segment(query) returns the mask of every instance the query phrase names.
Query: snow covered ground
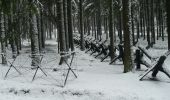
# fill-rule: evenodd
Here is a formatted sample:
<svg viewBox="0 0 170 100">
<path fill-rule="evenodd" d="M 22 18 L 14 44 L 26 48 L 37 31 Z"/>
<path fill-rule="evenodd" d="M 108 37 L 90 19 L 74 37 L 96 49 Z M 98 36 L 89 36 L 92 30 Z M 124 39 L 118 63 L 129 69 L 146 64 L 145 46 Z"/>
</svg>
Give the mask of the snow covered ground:
<svg viewBox="0 0 170 100">
<path fill-rule="evenodd" d="M 57 47 L 55 41 L 47 41 L 46 53 L 44 54 L 44 58 L 42 62 L 42 68 L 48 76 L 46 77 L 39 69 L 34 81 L 31 80 L 34 74 L 35 70 L 31 69 L 30 63 L 31 59 L 27 56 L 29 56 L 30 48 L 25 47 L 22 51 L 21 55 L 16 59 L 14 66 L 23 74 L 19 75 L 12 67 L 6 79 L 4 79 L 5 74 L 10 66 L 4 66 L 0 65 L 0 100 L 170 100 L 170 80 L 168 77 L 161 73 L 158 74 L 158 79 L 161 81 L 154 81 L 146 79 L 142 81 L 139 81 L 139 76 L 143 73 L 146 68 L 143 65 L 141 71 L 130 72 L 128 73 L 123 73 L 123 69 L 122 62 L 117 61 L 115 64 L 111 65 L 108 64 L 109 58 L 104 62 L 100 62 L 100 58 L 96 59 L 88 54 L 86 54 L 78 49 L 76 49 L 76 55 L 72 66 L 74 70 L 78 77 L 79 78 L 75 78 L 73 74 L 70 72 L 68 80 L 66 86 L 62 88 L 68 67 L 65 65 L 58 66 L 59 59 L 59 55 L 57 53 Z M 158 56 L 162 54 L 166 50 L 155 49 L 151 49 L 147 52 L 152 52 L 152 54 Z M 166 68 L 170 70 L 170 57 L 168 57 L 165 62 Z M 52 71 L 55 67 L 56 71 Z"/>
</svg>

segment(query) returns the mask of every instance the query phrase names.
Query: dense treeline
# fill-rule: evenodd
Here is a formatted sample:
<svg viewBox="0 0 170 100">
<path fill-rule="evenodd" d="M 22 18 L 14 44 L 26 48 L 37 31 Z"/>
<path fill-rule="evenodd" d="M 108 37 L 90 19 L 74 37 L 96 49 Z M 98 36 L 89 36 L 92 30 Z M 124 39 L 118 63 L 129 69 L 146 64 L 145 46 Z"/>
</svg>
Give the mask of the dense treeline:
<svg viewBox="0 0 170 100">
<path fill-rule="evenodd" d="M 159 40 L 165 41 L 166 37 L 170 42 L 170 35 L 167 35 L 170 31 L 168 27 L 170 22 L 169 21 L 169 13 L 168 8 L 170 4 L 168 0 L 0 0 L 0 18 L 1 52 L 6 56 L 6 47 L 11 47 L 13 55 L 13 57 L 20 53 L 22 40 L 29 39 L 31 42 L 31 51 L 33 55 L 43 52 L 45 48 L 45 40 L 48 39 L 57 38 L 58 44 L 58 50 L 61 54 L 70 50 L 74 51 L 73 34 L 74 33 L 80 34 L 81 40 L 81 44 L 80 46 L 81 50 L 85 50 L 85 46 L 84 37 L 86 35 L 91 36 L 100 41 L 100 40 L 104 39 L 110 41 L 111 51 L 111 59 L 115 58 L 114 57 L 114 50 L 117 39 L 121 44 L 124 40 L 125 54 L 125 68 L 124 72 L 129 71 L 132 67 L 131 46 L 136 44 L 140 38 L 147 41 L 147 49 L 151 48 L 155 43 Z M 2 56 L 2 64 L 7 64 L 5 56 Z M 170 44 L 168 41 L 168 48 L 170 48 Z M 34 59 L 39 59 L 35 55 Z"/>
</svg>

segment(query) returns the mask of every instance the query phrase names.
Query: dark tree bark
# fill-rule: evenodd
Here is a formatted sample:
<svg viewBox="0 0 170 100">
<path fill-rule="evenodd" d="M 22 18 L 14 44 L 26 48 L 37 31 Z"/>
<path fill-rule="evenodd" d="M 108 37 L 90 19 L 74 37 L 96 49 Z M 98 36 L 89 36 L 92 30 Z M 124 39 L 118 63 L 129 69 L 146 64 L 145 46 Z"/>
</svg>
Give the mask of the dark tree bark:
<svg viewBox="0 0 170 100">
<path fill-rule="evenodd" d="M 66 47 L 65 40 L 66 42 L 64 27 L 64 16 L 63 12 L 64 14 L 63 9 L 63 0 L 58 0 L 57 3 L 57 10 L 58 14 L 57 12 L 58 18 L 57 16 L 58 20 L 57 18 L 58 22 L 58 31 L 60 42 L 59 40 L 60 48 L 60 52 L 65 52 L 66 51 Z"/>
<path fill-rule="evenodd" d="M 38 31 L 38 35 L 39 49 L 41 53 L 42 51 L 42 39 L 41 41 L 42 37 L 41 39 L 42 35 L 41 28 L 41 17 L 39 13 L 37 15 L 37 25 Z"/>
<path fill-rule="evenodd" d="M 4 42 L 5 38 L 5 33 L 4 20 L 4 14 L 1 10 L 0 15 L 0 30 L 1 42 L 0 40 L 1 44 L 1 52 L 3 55 L 4 56 L 0 55 L 2 56 L 2 64 L 6 64 L 5 65 L 7 64 L 6 55 L 6 51 L 5 40 Z"/>
<path fill-rule="evenodd" d="M 31 38 L 30 36 L 31 40 L 31 45 L 32 59 L 32 66 L 37 66 L 38 63 L 39 65 L 39 56 L 36 54 L 39 54 L 39 49 L 38 34 L 37 21 L 36 16 L 33 12 L 32 14 L 30 14 L 31 21 L 30 22 L 30 30 Z"/>
<path fill-rule="evenodd" d="M 74 51 L 74 47 L 73 38 L 73 27 L 72 23 L 73 25 L 72 21 L 73 17 L 72 19 L 72 6 L 71 1 L 73 0 L 67 0 L 67 6 L 68 20 L 68 27 L 69 41 L 69 46 L 71 49 L 71 51 Z"/>
<path fill-rule="evenodd" d="M 110 48 L 111 52 L 110 50 L 111 54 L 111 62 L 113 60 L 115 55 L 114 52 L 114 39 L 113 26 L 113 0 L 108 0 L 110 1 L 109 6 L 109 30 L 110 40 L 110 44 L 111 50 Z"/>
<path fill-rule="evenodd" d="M 154 14 L 154 0 L 151 0 L 151 17 L 150 15 L 151 19 L 150 17 L 151 21 L 151 42 L 155 44 L 155 28 L 154 17 L 155 19 Z"/>
<path fill-rule="evenodd" d="M 84 42 L 85 44 L 84 39 L 83 26 L 83 13 L 82 4 L 82 0 L 80 0 L 79 3 L 79 9 L 80 23 L 80 36 L 81 34 L 80 38 L 81 38 L 80 48 L 83 52 L 85 49 L 85 47 Z"/>
<path fill-rule="evenodd" d="M 132 38 L 133 42 L 132 40 L 134 46 L 135 42 L 135 31 L 134 27 L 135 29 L 134 22 L 134 10 L 132 5 L 131 8 L 131 21 L 132 29 L 131 27 L 132 33 Z"/>
<path fill-rule="evenodd" d="M 118 14 L 118 26 L 119 24 L 118 29 L 118 33 L 120 41 L 121 44 L 123 40 L 122 35 L 122 11 L 119 11 Z"/>
<path fill-rule="evenodd" d="M 124 36 L 124 63 L 123 61 L 124 65 L 124 73 L 125 73 L 131 70 L 132 68 L 132 61 L 131 54 L 131 50 L 130 47 L 131 49 L 130 34 L 131 36 L 130 31 L 130 24 L 131 26 L 130 22 L 129 18 L 130 20 L 129 10 L 130 12 L 129 8 L 130 10 L 129 5 L 129 0 L 124 0 L 122 1 L 123 7 L 123 22 Z"/>
<path fill-rule="evenodd" d="M 65 0 L 63 0 L 63 6 L 64 20 L 64 24 L 65 36 L 66 42 L 65 40 L 66 44 L 66 50 L 69 51 L 69 41 L 68 28 L 68 21 L 67 17 L 68 19 L 67 14 L 67 1 Z"/>
<path fill-rule="evenodd" d="M 151 30 L 150 23 L 150 11 L 149 13 L 150 9 L 149 11 L 150 5 L 149 6 L 150 1 L 148 0 L 145 1 L 147 5 L 145 6 L 147 6 L 146 9 L 146 18 L 147 22 L 146 20 L 147 26 L 147 37 L 148 47 L 151 43 L 150 36 L 150 28 Z"/>
<path fill-rule="evenodd" d="M 108 30 L 108 19 L 106 15 L 104 18 L 104 30 L 106 35 L 106 39 L 107 41 L 109 37 Z"/>
<path fill-rule="evenodd" d="M 168 50 L 170 50 L 170 9 L 169 11 L 170 7 L 170 0 L 166 0 L 166 4 L 167 16 L 167 26 L 168 40 Z"/>
<path fill-rule="evenodd" d="M 15 42 L 17 35 L 16 37 L 15 31 L 15 27 L 13 26 L 15 22 L 14 17 L 14 13 L 15 15 L 14 10 L 14 5 L 12 2 L 10 6 L 11 7 L 10 18 L 9 20 L 11 25 L 9 26 L 11 27 L 10 30 L 9 35 L 10 33 L 10 40 L 9 38 L 10 42 L 10 43 L 12 51 L 13 58 L 15 58 L 17 55 L 17 51 L 16 40 Z"/>
<path fill-rule="evenodd" d="M 95 35 L 95 39 L 97 39 L 97 35 L 96 28 L 96 15 L 94 15 L 93 20 L 94 20 L 93 24 L 94 28 L 94 30 L 93 30 Z"/>
<path fill-rule="evenodd" d="M 40 10 L 41 21 L 40 19 L 41 23 L 41 38 L 40 36 L 41 40 L 42 49 L 45 49 L 45 31 L 44 27 L 45 29 L 44 21 L 43 10 Z"/>
<path fill-rule="evenodd" d="M 97 4 L 96 2 L 97 6 L 97 15 L 96 13 L 97 17 L 96 15 L 97 21 L 97 39 L 101 40 L 102 31 L 101 24 L 101 0 L 97 0 Z"/>
<path fill-rule="evenodd" d="M 57 3 L 57 10 L 58 14 L 57 12 L 57 18 L 58 24 L 57 24 L 59 39 L 59 44 L 58 42 L 60 49 L 59 47 L 60 53 L 60 55 L 64 55 L 67 50 L 66 49 L 66 38 L 64 28 L 64 17 L 63 4 L 63 0 L 58 0 Z M 64 59 L 62 56 L 59 63 L 59 65 L 63 64 Z"/>
</svg>

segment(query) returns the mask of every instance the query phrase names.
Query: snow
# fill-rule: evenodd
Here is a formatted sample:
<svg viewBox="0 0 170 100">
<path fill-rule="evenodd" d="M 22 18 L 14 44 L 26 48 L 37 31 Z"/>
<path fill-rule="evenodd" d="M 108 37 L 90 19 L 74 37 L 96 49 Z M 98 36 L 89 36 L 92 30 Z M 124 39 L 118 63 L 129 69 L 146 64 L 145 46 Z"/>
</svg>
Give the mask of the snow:
<svg viewBox="0 0 170 100">
<path fill-rule="evenodd" d="M 30 48 L 25 47 L 22 51 L 20 56 L 19 56 L 14 64 L 18 70 L 23 74 L 19 75 L 12 67 L 6 79 L 4 79 L 5 74 L 9 66 L 0 65 L 0 100 L 169 100 L 170 79 L 162 73 L 158 73 L 158 79 L 161 81 L 153 81 L 146 79 L 142 81 L 139 81 L 139 77 L 146 69 L 143 65 L 140 71 L 131 72 L 127 73 L 123 73 L 123 67 L 122 62 L 118 61 L 111 65 L 108 64 L 109 58 L 104 61 L 105 62 L 100 62 L 100 58 L 95 59 L 94 57 L 89 55 L 88 53 L 86 54 L 78 49 L 76 49 L 76 54 L 72 67 L 79 78 L 75 78 L 73 74 L 70 72 L 67 83 L 65 87 L 60 87 L 63 85 L 68 66 L 64 65 L 58 66 L 59 59 L 59 55 L 57 53 L 57 45 L 56 41 L 48 40 L 46 44 L 48 45 L 45 51 L 44 57 L 41 65 L 43 69 L 47 75 L 47 78 L 39 69 L 34 81 L 31 81 L 34 74 L 35 70 L 32 70 L 30 64 L 31 60 L 28 56 L 30 51 Z M 153 55 L 159 56 L 165 52 L 165 49 L 151 49 L 147 52 L 152 52 Z M 168 65 L 170 64 L 170 58 L 169 56 L 165 62 L 168 70 L 170 69 Z M 55 72 L 52 68 L 56 68 L 59 69 Z M 30 43 L 24 43 L 28 46 Z M 10 56 L 10 54 L 7 55 Z"/>
</svg>

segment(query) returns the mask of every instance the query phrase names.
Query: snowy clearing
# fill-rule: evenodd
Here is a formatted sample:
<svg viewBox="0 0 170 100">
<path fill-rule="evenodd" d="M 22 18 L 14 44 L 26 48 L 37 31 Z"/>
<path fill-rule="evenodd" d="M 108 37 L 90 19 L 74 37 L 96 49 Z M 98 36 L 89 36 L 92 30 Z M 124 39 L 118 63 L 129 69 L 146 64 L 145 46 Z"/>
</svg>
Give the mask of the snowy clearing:
<svg viewBox="0 0 170 100">
<path fill-rule="evenodd" d="M 86 54 L 78 49 L 76 49 L 76 56 L 73 62 L 72 66 L 75 72 L 79 76 L 76 79 L 70 72 L 67 83 L 65 87 L 61 87 L 63 84 L 66 72 L 68 67 L 65 65 L 58 66 L 59 59 L 59 55 L 57 55 L 57 47 L 54 41 L 48 41 L 48 45 L 46 49 L 46 54 L 44 54 L 44 58 L 42 62 L 42 68 L 47 75 L 47 77 L 39 70 L 33 82 L 31 81 L 34 74 L 35 70 L 31 69 L 30 62 L 30 58 L 28 57 L 30 49 L 25 47 L 20 55 L 17 59 L 14 65 L 23 75 L 19 75 L 12 67 L 6 79 L 4 79 L 5 74 L 10 66 L 4 66 L 0 65 L 0 100 L 169 100 L 170 80 L 168 77 L 161 73 L 158 74 L 158 79 L 161 81 L 153 81 L 146 78 L 145 80 L 139 82 L 139 76 L 143 73 L 146 68 L 143 65 L 141 71 L 130 72 L 125 74 L 123 71 L 123 67 L 122 62 L 117 61 L 115 64 L 111 65 L 108 64 L 109 58 L 104 62 L 100 62 L 100 58 L 96 59 L 88 54 Z M 150 49 L 149 52 L 153 52 L 154 54 L 161 55 L 160 50 L 154 50 Z M 170 64 L 170 57 L 167 57 L 165 64 L 169 70 L 170 69 L 168 65 Z M 55 67 L 58 71 L 52 71 Z M 161 50 L 163 52 L 166 50 Z"/>
</svg>

